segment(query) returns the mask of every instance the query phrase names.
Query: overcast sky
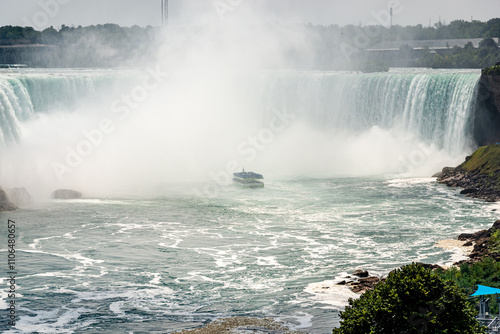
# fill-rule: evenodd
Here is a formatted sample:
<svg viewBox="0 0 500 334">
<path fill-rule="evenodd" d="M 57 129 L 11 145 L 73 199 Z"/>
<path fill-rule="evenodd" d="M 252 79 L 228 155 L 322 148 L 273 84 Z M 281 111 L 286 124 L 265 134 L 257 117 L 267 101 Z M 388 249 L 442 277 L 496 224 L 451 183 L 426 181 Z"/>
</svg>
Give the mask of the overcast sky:
<svg viewBox="0 0 500 334">
<path fill-rule="evenodd" d="M 421 24 L 425 26 L 438 22 L 440 18 L 444 24 L 457 19 L 469 20 L 474 19 L 485 21 L 495 17 L 500 17 L 500 0 L 291 0 L 170 0 L 170 25 L 189 25 L 224 19 L 241 20 L 250 18 L 253 20 L 279 22 L 298 22 L 328 25 L 333 24 L 343 25 L 351 24 L 388 23 L 388 8 L 393 7 L 393 23 L 401 25 L 412 25 Z M 38 31 L 52 25 L 57 28 L 64 24 L 70 26 L 115 23 L 123 26 L 142 25 L 160 26 L 161 22 L 161 0 L 0 0 L 0 26 L 9 25 L 34 26 Z"/>
</svg>

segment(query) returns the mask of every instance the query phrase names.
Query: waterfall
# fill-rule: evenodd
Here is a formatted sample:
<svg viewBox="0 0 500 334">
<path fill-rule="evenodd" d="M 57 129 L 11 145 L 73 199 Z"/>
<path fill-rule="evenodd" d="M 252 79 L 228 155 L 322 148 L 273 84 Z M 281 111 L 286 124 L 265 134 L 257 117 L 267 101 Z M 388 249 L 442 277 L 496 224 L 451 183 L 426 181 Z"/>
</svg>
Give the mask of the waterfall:
<svg viewBox="0 0 500 334">
<path fill-rule="evenodd" d="M 448 72 L 440 73 L 325 73 L 297 72 L 274 75 L 268 78 L 267 103 L 278 109 L 283 108 L 312 122 L 326 131 L 362 132 L 375 126 L 385 129 L 398 129 L 415 135 L 426 143 L 433 144 L 449 153 L 457 153 L 469 148 L 473 140 L 472 136 L 476 91 L 480 74 L 475 71 L 452 73 Z"/>
<path fill-rule="evenodd" d="M 479 77 L 478 72 L 436 73 L 375 73 L 371 74 L 351 73 L 294 72 L 280 73 L 265 73 L 264 85 L 261 89 L 263 102 L 278 109 L 284 108 L 313 122 L 324 129 L 360 132 L 377 125 L 383 129 L 397 128 L 417 134 L 424 140 L 434 144 L 452 153 L 470 145 L 476 88 Z M 96 96 L 98 92 L 108 89 L 119 81 L 112 76 L 71 75 L 42 75 L 0 76 L 0 117 L 1 143 L 20 140 L 19 122 L 31 119 L 35 113 L 48 112 L 55 110 L 72 111 L 76 105 Z"/>
<path fill-rule="evenodd" d="M 131 74 L 104 74 L 100 72 L 94 73 L 82 70 L 80 74 L 73 71 L 54 74 L 41 72 L 0 74 L 0 147 L 4 147 L 10 142 L 18 142 L 22 136 L 20 123 L 31 120 L 37 113 L 50 113 L 55 111 L 66 112 L 72 112 L 80 105 L 95 105 L 103 101 L 103 97 L 120 83 L 125 76 L 130 81 Z"/>
<path fill-rule="evenodd" d="M 197 180 L 220 174 L 228 166 L 243 166 L 277 174 L 304 175 L 354 175 L 395 174 L 429 175 L 445 166 L 459 163 L 475 144 L 474 131 L 477 87 L 480 76 L 479 71 L 423 70 L 406 69 L 387 73 L 361 73 L 306 71 L 274 71 L 227 73 L 180 71 L 164 77 L 155 89 L 148 91 L 140 83 L 152 84 L 152 78 L 144 80 L 144 72 L 71 70 L 66 72 L 38 71 L 0 74 L 0 144 L 3 162 L 0 168 L 0 181 L 17 186 L 29 179 L 35 183 L 44 180 L 47 189 L 56 181 L 62 188 L 68 182 L 112 188 L 126 181 L 141 183 L 147 177 L 151 183 L 169 180 Z M 17 166 L 23 166 L 22 173 Z"/>
</svg>

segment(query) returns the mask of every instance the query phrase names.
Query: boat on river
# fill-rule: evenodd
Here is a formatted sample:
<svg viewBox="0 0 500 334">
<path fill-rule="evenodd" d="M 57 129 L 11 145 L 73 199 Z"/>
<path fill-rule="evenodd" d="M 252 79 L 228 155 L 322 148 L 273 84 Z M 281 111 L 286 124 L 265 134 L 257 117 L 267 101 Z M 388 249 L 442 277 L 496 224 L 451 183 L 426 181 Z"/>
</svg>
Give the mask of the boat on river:
<svg viewBox="0 0 500 334">
<path fill-rule="evenodd" d="M 241 187 L 246 188 L 263 188 L 264 186 L 264 182 L 260 180 L 264 179 L 263 175 L 257 173 L 251 172 L 246 172 L 243 168 L 243 171 L 238 173 L 233 173 L 233 183 Z"/>
</svg>

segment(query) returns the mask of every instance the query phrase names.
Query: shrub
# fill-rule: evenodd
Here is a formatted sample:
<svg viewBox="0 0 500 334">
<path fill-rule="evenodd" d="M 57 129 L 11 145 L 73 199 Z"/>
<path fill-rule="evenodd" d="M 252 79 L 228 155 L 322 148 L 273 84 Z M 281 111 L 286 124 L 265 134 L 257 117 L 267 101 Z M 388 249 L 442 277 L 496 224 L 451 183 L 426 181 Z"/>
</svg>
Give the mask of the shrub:
<svg viewBox="0 0 500 334">
<path fill-rule="evenodd" d="M 487 67 L 482 70 L 482 74 L 489 75 L 499 75 L 500 73 L 500 65 L 494 65 L 496 66 L 488 67 Z"/>
<path fill-rule="evenodd" d="M 444 279 L 430 270 L 416 264 L 411 264 L 391 272 L 385 282 L 380 283 L 371 291 L 366 292 L 357 300 L 349 299 L 349 306 L 340 314 L 342 326 L 333 330 L 333 334 L 376 333 L 484 333 L 484 328 L 480 326 L 475 317 L 475 311 L 473 307 L 468 301 L 466 296 L 453 281 Z"/>
</svg>

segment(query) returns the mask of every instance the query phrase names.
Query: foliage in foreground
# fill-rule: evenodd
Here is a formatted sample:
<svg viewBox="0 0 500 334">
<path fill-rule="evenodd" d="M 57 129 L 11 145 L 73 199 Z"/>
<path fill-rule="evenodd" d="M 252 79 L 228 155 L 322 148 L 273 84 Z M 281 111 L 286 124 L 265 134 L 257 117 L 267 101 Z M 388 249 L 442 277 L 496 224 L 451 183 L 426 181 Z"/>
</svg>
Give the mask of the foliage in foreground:
<svg viewBox="0 0 500 334">
<path fill-rule="evenodd" d="M 440 270 L 435 273 L 439 274 L 443 279 L 452 279 L 467 295 L 471 295 L 475 290 L 478 284 L 484 285 L 496 288 L 500 288 L 500 263 L 489 257 L 485 257 L 480 261 L 472 264 L 468 263 L 464 263 L 457 267 L 452 267 L 446 270 Z M 490 314 L 498 314 L 499 308 L 498 304 L 495 298 L 491 298 L 490 305 Z M 498 230 L 493 234 L 496 235 L 493 244 L 496 244 L 498 236 L 500 238 L 500 230 Z M 477 304 L 477 299 L 473 301 Z"/>
<path fill-rule="evenodd" d="M 468 301 L 466 296 L 453 281 L 444 279 L 430 270 L 416 264 L 411 264 L 391 272 L 385 282 L 380 283 L 372 290 L 365 293 L 357 300 L 350 299 L 345 311 L 340 313 L 341 321 L 341 327 L 333 330 L 333 334 L 365 333 L 484 333 L 484 329 L 479 324 L 475 318 L 475 311 L 473 307 Z"/>
</svg>

